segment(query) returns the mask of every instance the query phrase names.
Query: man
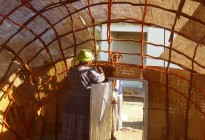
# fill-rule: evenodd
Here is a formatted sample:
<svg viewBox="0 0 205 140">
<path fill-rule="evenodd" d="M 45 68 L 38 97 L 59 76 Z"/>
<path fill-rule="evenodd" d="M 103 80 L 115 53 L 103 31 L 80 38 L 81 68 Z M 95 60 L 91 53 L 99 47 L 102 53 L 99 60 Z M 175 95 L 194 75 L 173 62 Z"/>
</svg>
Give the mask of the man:
<svg viewBox="0 0 205 140">
<path fill-rule="evenodd" d="M 113 118 L 113 122 L 112 135 L 112 139 L 115 140 L 116 140 L 115 135 L 114 137 L 114 133 L 116 130 L 120 130 L 122 127 L 122 107 L 123 99 L 122 92 L 123 94 L 122 89 L 122 85 L 121 87 L 122 81 L 120 80 L 114 80 L 113 83 L 113 98 L 116 103 L 117 104 L 113 104 L 113 113 L 112 111 Z M 114 65 L 119 62 L 120 58 L 122 58 L 122 55 L 119 53 L 113 53 L 112 55 L 112 59 L 114 63 Z"/>
</svg>

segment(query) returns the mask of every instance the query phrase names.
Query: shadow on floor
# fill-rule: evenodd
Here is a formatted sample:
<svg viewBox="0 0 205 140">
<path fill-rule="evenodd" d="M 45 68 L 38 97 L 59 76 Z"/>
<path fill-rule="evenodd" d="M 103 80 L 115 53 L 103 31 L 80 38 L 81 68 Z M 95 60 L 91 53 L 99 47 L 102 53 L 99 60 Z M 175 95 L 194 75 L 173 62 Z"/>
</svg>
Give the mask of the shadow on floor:
<svg viewBox="0 0 205 140">
<path fill-rule="evenodd" d="M 142 123 L 144 122 L 140 121 L 135 121 L 137 122 L 123 122 L 123 125 L 122 123 L 123 127 L 131 127 L 129 128 L 135 129 L 142 130 Z"/>
<path fill-rule="evenodd" d="M 127 97 L 123 97 L 123 101 L 126 102 L 136 102 L 143 103 L 144 101 L 144 99 L 143 98 L 139 98 Z"/>
</svg>

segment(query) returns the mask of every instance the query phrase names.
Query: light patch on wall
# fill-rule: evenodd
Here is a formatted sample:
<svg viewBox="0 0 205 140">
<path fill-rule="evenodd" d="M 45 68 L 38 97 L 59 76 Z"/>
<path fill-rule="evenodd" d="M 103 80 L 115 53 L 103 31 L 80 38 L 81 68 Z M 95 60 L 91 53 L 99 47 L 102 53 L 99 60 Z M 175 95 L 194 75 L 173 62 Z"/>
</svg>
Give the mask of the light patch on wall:
<svg viewBox="0 0 205 140">
<path fill-rule="evenodd" d="M 2 126 L 3 122 L 1 120 L 3 120 L 3 117 L 4 113 L 8 106 L 10 102 L 8 98 L 8 95 L 5 99 L 4 95 L 9 86 L 10 85 L 5 85 L 0 91 L 0 98 L 4 98 L 0 101 L 1 106 L 0 104 L 0 131 L 2 128 Z M 1 132 L 5 132 L 8 130 L 4 127 L 3 131 Z"/>
<path fill-rule="evenodd" d="M 44 92 L 38 92 L 40 93 L 35 93 L 35 99 L 38 100 L 40 98 L 41 99 L 45 97 L 46 97 L 46 93 Z"/>
<path fill-rule="evenodd" d="M 14 80 L 14 84 L 15 87 L 17 87 L 25 81 L 19 78 L 16 78 L 15 81 L 14 78 L 16 77 L 16 73 L 14 73 L 9 77 L 9 81 L 10 83 Z"/>
<path fill-rule="evenodd" d="M 3 98 L 3 100 L 1 100 L 0 105 L 1 103 L 0 108 L 0 117 L 5 114 L 2 113 L 4 113 L 7 107 L 10 102 L 7 96 L 6 98 L 5 98 L 1 96 L 5 93 L 1 91 L 0 92 L 1 98 Z"/>
<path fill-rule="evenodd" d="M 3 131 L 2 128 L 2 121 L 0 119 L 0 125 L 1 123 L 0 128 L 1 132 L 6 132 L 8 129 L 4 127 Z"/>
<path fill-rule="evenodd" d="M 0 105 L 1 103 L 0 108 L 0 118 L 2 114 L 3 116 L 3 114 L 7 107 L 10 102 L 7 95 L 7 97 L 4 97 L 4 95 L 6 92 L 9 86 L 10 85 L 5 85 L 0 91 L 0 99 L 1 97 Z"/>
</svg>

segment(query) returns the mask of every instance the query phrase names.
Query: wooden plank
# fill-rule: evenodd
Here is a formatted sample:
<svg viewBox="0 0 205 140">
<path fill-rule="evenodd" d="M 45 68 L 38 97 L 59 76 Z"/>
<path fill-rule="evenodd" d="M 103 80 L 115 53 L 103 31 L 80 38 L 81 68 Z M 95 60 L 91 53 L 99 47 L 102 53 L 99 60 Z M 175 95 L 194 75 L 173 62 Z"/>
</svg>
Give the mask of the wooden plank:
<svg viewBox="0 0 205 140">
<path fill-rule="evenodd" d="M 108 83 L 94 84 L 93 83 L 91 90 L 90 109 L 90 140 L 109 140 L 109 139 L 111 135 L 111 108 L 112 90 L 112 83 L 110 82 L 106 82 Z"/>
</svg>

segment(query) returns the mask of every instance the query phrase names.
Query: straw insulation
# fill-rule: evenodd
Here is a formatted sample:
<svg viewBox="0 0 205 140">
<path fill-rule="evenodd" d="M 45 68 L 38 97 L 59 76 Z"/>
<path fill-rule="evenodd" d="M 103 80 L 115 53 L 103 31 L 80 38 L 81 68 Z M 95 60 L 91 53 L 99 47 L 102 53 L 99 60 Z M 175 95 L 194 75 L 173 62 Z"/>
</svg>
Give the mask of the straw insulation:
<svg viewBox="0 0 205 140">
<path fill-rule="evenodd" d="M 42 139 L 56 139 L 61 137 L 62 114 L 65 98 L 70 85 L 67 85 L 67 81 L 66 77 L 72 60 L 81 49 L 85 48 L 90 49 L 96 53 L 101 50 L 97 43 L 101 43 L 101 39 L 94 33 L 95 29 L 103 24 L 107 24 L 109 34 L 110 23 L 129 23 L 141 26 L 140 40 L 133 40 L 139 43 L 140 50 L 143 50 L 145 45 L 150 44 L 154 47 L 160 46 L 166 49 L 160 57 L 142 52 L 134 54 L 141 58 L 142 62 L 138 65 L 122 64 L 121 68 L 136 70 L 137 79 L 141 73 L 144 79 L 148 81 L 148 131 L 147 136 L 149 140 L 188 139 L 200 140 L 204 139 L 205 125 L 204 126 L 205 111 L 204 107 L 205 97 L 204 90 L 205 84 L 204 80 L 205 68 L 204 56 L 205 34 L 205 10 L 204 1 L 196 0 L 1 0 L 0 5 L 0 105 L 0 139 L 27 139 L 31 138 Z M 144 34 L 144 30 L 145 26 L 163 28 L 171 32 L 169 46 L 145 41 Z M 117 75 L 112 63 L 96 62 L 96 64 L 100 64 L 104 69 L 108 77 L 111 76 L 121 77 L 123 75 Z M 146 58 L 166 61 L 168 63 L 163 67 L 154 67 L 148 66 L 144 63 Z M 170 64 L 175 64 L 181 67 L 181 70 L 170 68 Z M 110 43 L 113 39 L 107 33 L 107 37 L 104 41 Z M 112 51 L 108 49 L 103 51 L 111 55 Z M 174 34 L 178 36 L 173 40 Z"/>
</svg>

